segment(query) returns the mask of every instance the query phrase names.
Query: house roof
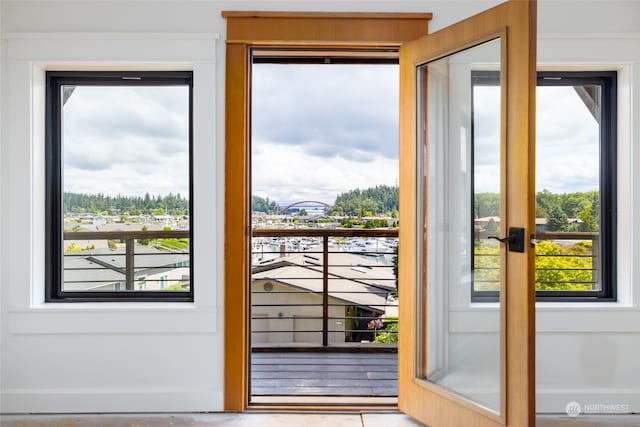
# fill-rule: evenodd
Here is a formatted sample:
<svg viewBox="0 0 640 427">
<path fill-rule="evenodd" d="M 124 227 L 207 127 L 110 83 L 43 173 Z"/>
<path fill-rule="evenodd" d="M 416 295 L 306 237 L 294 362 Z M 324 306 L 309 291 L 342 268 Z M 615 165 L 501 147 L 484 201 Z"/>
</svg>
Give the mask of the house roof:
<svg viewBox="0 0 640 427">
<path fill-rule="evenodd" d="M 382 257 L 366 257 L 348 253 L 330 253 L 329 258 L 329 295 L 348 303 L 367 307 L 378 312 L 384 312 L 389 304 L 388 298 L 391 291 L 395 290 L 395 277 L 392 270 L 391 265 L 382 261 Z M 293 254 L 262 263 L 252 269 L 252 281 L 262 281 L 271 280 L 286 285 L 320 294 L 323 290 L 323 271 L 322 254 L 302 252 Z"/>
<path fill-rule="evenodd" d="M 90 250 L 67 253 L 64 257 L 64 287 L 66 291 L 88 290 L 94 288 L 101 287 L 110 283 L 125 281 L 126 257 L 122 250 L 113 250 L 106 247 Z M 140 246 L 135 249 L 136 267 L 133 272 L 136 277 L 146 274 L 157 274 L 174 269 L 181 263 L 189 262 L 189 254 L 171 252 L 154 248 Z"/>
</svg>

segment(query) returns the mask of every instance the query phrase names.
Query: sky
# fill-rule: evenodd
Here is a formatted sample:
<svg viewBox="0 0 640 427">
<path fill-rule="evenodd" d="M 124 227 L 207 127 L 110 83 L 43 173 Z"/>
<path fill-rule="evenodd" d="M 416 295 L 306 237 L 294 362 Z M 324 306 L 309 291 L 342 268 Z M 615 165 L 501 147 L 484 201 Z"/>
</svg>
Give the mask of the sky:
<svg viewBox="0 0 640 427">
<path fill-rule="evenodd" d="M 188 87 L 133 87 L 77 86 L 63 107 L 63 144 L 64 168 L 63 187 L 66 192 L 100 193 L 111 195 L 143 196 L 147 191 L 152 195 L 180 194 L 187 197 L 189 185 Z"/>
<path fill-rule="evenodd" d="M 536 177 L 536 186 L 538 190 L 547 189 L 555 193 L 597 190 L 599 185 L 599 125 L 572 87 L 543 86 L 537 88 L 537 113 L 536 154 L 537 158 Z"/>
<path fill-rule="evenodd" d="M 361 189 L 383 184 L 393 186 L 398 183 L 398 65 L 300 64 L 254 64 L 252 71 L 252 193 L 282 203 L 310 200 L 332 204 L 339 193 L 357 188 Z"/>
<path fill-rule="evenodd" d="M 546 189 L 554 193 L 564 193 L 596 190 L 599 185 L 599 126 L 573 87 L 543 86 L 537 88 L 536 104 L 536 191 Z M 498 133 L 499 129 L 499 88 L 491 86 L 475 87 L 474 98 L 475 167 L 474 183 L 476 192 L 498 192 L 500 182 L 498 173 L 499 159 Z"/>
<path fill-rule="evenodd" d="M 379 185 L 397 185 L 398 179 L 398 65 L 333 65 L 254 64 L 252 87 L 252 193 L 284 204 L 304 200 L 315 200 L 332 204 L 340 192 Z M 147 191 L 152 195 L 173 193 L 188 194 L 188 94 L 186 87 L 77 87 L 64 107 L 64 191 L 144 196 Z M 572 88 L 545 87 L 538 91 L 537 188 L 554 192 L 587 191 L 597 188 L 598 126 Z M 476 192 L 495 191 L 498 173 L 495 140 L 497 133 L 497 90 L 486 87 L 483 96 L 476 96 Z"/>
</svg>

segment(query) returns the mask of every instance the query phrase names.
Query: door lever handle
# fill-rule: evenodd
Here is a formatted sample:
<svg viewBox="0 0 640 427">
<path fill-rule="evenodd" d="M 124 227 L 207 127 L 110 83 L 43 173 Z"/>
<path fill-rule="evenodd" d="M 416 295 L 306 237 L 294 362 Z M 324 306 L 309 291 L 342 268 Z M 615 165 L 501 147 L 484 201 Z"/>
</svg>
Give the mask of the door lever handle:
<svg viewBox="0 0 640 427">
<path fill-rule="evenodd" d="M 509 234 L 507 237 L 501 238 L 497 236 L 488 236 L 488 239 L 494 239 L 509 245 L 509 251 L 513 252 L 517 252 L 524 253 L 524 228 L 510 227 L 509 230 Z"/>
<path fill-rule="evenodd" d="M 497 236 L 489 236 L 486 238 L 490 239 L 493 239 L 501 242 L 502 243 L 510 244 L 515 242 L 516 240 L 516 236 L 512 235 L 508 236 L 503 238 L 501 238 Z"/>
</svg>

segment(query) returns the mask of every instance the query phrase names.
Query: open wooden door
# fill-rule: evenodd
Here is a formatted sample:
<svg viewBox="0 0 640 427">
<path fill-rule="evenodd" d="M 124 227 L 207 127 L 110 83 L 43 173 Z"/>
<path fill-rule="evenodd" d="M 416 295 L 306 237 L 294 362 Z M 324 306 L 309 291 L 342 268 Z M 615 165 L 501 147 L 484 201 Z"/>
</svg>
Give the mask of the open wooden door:
<svg viewBox="0 0 640 427">
<path fill-rule="evenodd" d="M 534 175 L 536 1 L 512 0 L 401 47 L 400 225 L 399 282 L 400 295 L 399 408 L 429 426 L 535 426 L 535 326 L 534 251 L 530 236 L 535 232 Z M 487 221 L 477 219 L 476 204 L 481 194 L 492 194 L 500 213 Z"/>
</svg>

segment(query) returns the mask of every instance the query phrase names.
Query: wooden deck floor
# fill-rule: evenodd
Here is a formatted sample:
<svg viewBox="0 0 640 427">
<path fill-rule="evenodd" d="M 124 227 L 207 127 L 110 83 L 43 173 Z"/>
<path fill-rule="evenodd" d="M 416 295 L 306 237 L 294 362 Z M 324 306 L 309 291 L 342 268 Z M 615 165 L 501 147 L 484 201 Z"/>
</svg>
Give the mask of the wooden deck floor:
<svg viewBox="0 0 640 427">
<path fill-rule="evenodd" d="M 351 396 L 390 397 L 397 396 L 397 354 L 389 353 L 316 353 L 312 352 L 286 353 L 252 353 L 251 380 L 251 396 Z"/>
</svg>

